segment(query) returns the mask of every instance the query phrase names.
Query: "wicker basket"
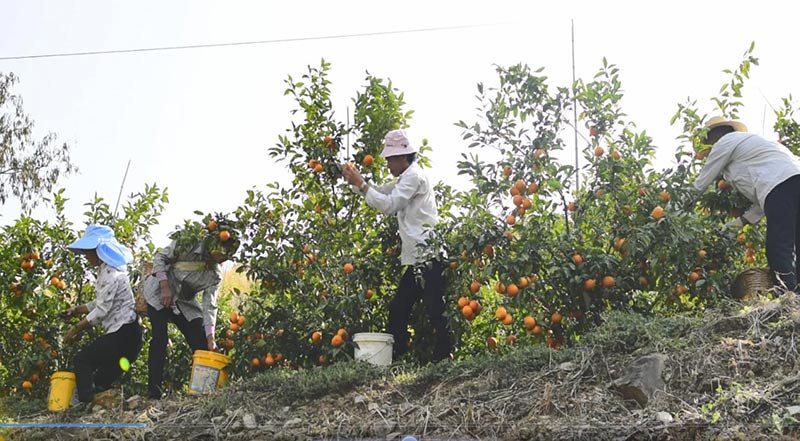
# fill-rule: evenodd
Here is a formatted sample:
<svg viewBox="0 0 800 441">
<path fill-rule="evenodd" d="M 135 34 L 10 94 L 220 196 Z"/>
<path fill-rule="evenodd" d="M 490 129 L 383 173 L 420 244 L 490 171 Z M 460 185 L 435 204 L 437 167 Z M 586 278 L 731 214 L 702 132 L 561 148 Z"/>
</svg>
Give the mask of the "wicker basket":
<svg viewBox="0 0 800 441">
<path fill-rule="evenodd" d="M 731 287 L 731 296 L 740 300 L 749 300 L 758 294 L 763 293 L 771 289 L 774 285 L 774 281 L 772 273 L 769 269 L 763 268 L 751 268 L 740 273 L 734 281 Z"/>
</svg>

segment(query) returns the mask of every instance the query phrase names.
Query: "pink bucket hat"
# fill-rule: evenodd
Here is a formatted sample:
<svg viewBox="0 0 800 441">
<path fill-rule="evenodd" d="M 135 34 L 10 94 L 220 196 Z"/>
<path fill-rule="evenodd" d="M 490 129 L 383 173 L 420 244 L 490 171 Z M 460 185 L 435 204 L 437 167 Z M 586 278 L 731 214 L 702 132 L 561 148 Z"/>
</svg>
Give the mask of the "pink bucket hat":
<svg viewBox="0 0 800 441">
<path fill-rule="evenodd" d="M 417 148 L 410 143 L 405 130 L 397 129 L 388 132 L 384 139 L 384 148 L 381 154 L 382 157 L 386 158 L 394 156 L 399 156 L 417 153 Z"/>
</svg>

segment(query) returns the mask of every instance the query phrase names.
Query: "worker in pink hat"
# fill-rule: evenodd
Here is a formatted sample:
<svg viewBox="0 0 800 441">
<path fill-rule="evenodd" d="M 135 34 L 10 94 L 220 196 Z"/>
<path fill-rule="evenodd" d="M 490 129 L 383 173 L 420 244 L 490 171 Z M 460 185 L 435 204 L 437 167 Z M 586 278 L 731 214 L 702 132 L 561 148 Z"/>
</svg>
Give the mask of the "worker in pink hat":
<svg viewBox="0 0 800 441">
<path fill-rule="evenodd" d="M 797 270 L 800 266 L 800 225 L 800 160 L 781 144 L 747 132 L 746 126 L 740 122 L 728 120 L 716 115 L 706 123 L 707 134 L 701 143 L 712 146 L 706 161 L 694 183 L 695 189 L 703 191 L 721 175 L 740 193 L 752 202 L 752 206 L 741 216 L 726 224 L 724 229 L 736 232 L 746 224 L 756 224 L 763 216 L 767 218 L 766 254 L 770 268 L 773 272 L 777 287 L 788 290 L 797 290 Z"/>
<path fill-rule="evenodd" d="M 394 297 L 389 306 L 388 332 L 394 336 L 394 354 L 397 359 L 407 351 L 409 338 L 408 322 L 414 304 L 421 298 L 435 334 L 433 360 L 438 361 L 451 358 L 453 346 L 449 324 L 445 315 L 445 300 L 446 280 L 443 274 L 444 267 L 440 250 L 431 247 L 427 242 L 432 235 L 434 226 L 438 223 L 438 213 L 433 184 L 416 162 L 417 149 L 409 140 L 405 130 L 392 130 L 384 137 L 384 146 L 381 156 L 385 158 L 390 172 L 398 180 L 375 186 L 368 184 L 351 162 L 342 166 L 342 175 L 351 186 L 364 196 L 367 204 L 386 215 L 396 215 L 401 242 L 400 263 L 406 267 Z"/>
<path fill-rule="evenodd" d="M 68 245 L 68 250 L 84 255 L 92 266 L 97 267 L 97 277 L 94 285 L 95 297 L 90 303 L 69 308 L 61 314 L 64 319 L 77 316 L 86 316 L 69 330 L 64 338 L 66 343 L 73 343 L 78 340 L 83 331 L 93 326 L 101 326 L 105 333 L 80 350 L 74 360 L 77 394 L 80 402 L 92 402 L 95 394 L 110 389 L 112 385 L 137 359 L 142 347 L 142 328 L 134 308 L 134 298 L 126 268 L 134 259 L 130 250 L 116 240 L 112 229 L 104 225 L 89 225 L 81 238 Z"/>
</svg>

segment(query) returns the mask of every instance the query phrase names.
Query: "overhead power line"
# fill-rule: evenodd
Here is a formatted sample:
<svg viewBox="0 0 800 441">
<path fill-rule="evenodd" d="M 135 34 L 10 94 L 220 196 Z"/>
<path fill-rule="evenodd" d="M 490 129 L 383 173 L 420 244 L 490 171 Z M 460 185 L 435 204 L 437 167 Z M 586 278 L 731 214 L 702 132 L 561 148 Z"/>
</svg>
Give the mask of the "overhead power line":
<svg viewBox="0 0 800 441">
<path fill-rule="evenodd" d="M 64 57 L 87 56 L 117 54 L 149 52 L 170 51 L 209 48 L 241 46 L 271 44 L 294 42 L 351 38 L 416 33 L 474 28 L 497 25 L 489 24 L 476 24 L 474 25 L 465 25 L 410 29 L 406 30 L 386 31 L 307 37 L 301 37 L 263 40 L 187 45 L 109 50 L 38 54 L 0 57 L 0 61 Z"/>
</svg>

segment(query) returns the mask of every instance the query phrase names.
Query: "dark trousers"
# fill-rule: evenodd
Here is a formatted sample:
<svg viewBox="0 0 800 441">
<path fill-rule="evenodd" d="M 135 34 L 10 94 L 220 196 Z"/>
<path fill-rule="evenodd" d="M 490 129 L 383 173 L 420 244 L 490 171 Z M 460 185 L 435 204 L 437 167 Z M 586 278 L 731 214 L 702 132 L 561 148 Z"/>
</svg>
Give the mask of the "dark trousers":
<svg viewBox="0 0 800 441">
<path fill-rule="evenodd" d="M 438 260 L 433 260 L 421 268 L 421 280 L 416 280 L 414 267 L 409 267 L 403 275 L 394 298 L 389 305 L 388 332 L 394 336 L 394 353 L 396 357 L 400 357 L 406 352 L 409 339 L 408 322 L 413 307 L 417 300 L 421 298 L 432 326 L 435 331 L 433 360 L 437 361 L 448 358 L 452 350 L 452 344 L 449 326 L 445 313 L 445 296 L 446 282 L 443 272 L 443 264 Z"/>
<path fill-rule="evenodd" d="M 109 389 L 114 381 L 118 380 L 123 373 L 120 364 L 120 359 L 125 356 L 132 365 L 136 360 L 142 348 L 142 329 L 137 320 L 120 327 L 117 331 L 100 336 L 78 352 L 74 360 L 74 366 L 78 396 L 80 402 L 91 402 L 96 392 Z"/>
<path fill-rule="evenodd" d="M 167 354 L 167 346 L 168 340 L 167 327 L 169 322 L 175 323 L 189 345 L 192 351 L 208 349 L 208 345 L 203 326 L 202 317 L 189 322 L 183 314 L 175 314 L 172 309 L 167 307 L 157 310 L 148 304 L 148 316 L 151 322 L 152 336 L 149 349 L 148 372 L 148 393 L 150 398 L 160 399 L 162 395 L 163 372 Z"/>
<path fill-rule="evenodd" d="M 765 213 L 767 220 L 766 254 L 770 268 L 774 273 L 778 285 L 790 290 L 797 290 L 797 268 L 800 268 L 800 260 L 797 252 L 800 248 L 800 174 L 786 180 L 774 188 L 767 197 L 765 203 Z"/>
</svg>

